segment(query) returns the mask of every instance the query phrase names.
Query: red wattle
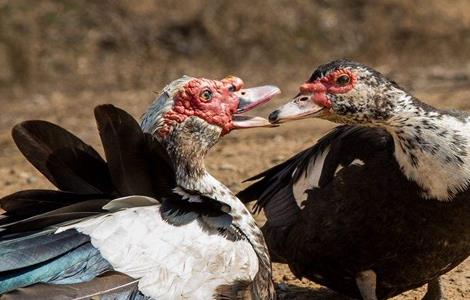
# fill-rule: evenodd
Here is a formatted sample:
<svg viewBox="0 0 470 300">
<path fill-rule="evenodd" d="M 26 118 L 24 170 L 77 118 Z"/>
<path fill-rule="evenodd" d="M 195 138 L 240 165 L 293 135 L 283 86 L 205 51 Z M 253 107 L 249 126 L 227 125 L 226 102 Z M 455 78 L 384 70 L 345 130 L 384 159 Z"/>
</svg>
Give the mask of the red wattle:
<svg viewBox="0 0 470 300">
<path fill-rule="evenodd" d="M 332 104 L 330 100 L 328 98 L 325 91 L 322 93 L 315 93 L 312 97 L 313 102 L 320 106 L 328 108 L 331 108 Z"/>
</svg>

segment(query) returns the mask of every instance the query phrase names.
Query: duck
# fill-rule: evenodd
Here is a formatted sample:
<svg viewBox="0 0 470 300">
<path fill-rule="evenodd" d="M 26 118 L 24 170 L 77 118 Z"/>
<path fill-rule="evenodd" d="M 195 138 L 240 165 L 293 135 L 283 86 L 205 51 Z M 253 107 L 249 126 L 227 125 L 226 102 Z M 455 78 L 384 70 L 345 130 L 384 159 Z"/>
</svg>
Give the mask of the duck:
<svg viewBox="0 0 470 300">
<path fill-rule="evenodd" d="M 0 299 L 275 299 L 270 259 L 262 233 L 248 210 L 234 194 L 205 169 L 204 157 L 221 137 L 236 129 L 274 126 L 264 118 L 241 115 L 247 111 L 272 99 L 280 90 L 275 86 L 262 86 L 246 89 L 242 80 L 233 76 L 218 80 L 184 76 L 167 85 L 143 115 L 140 124 L 126 112 L 110 104 L 98 106 L 94 112 L 106 160 L 93 148 L 60 126 L 44 121 L 25 121 L 12 129 L 13 139 L 22 153 L 58 190 L 25 190 L 3 197 L 0 201 L 0 207 L 6 211 L 4 218 L 0 219 L 0 290 Z"/>
<path fill-rule="evenodd" d="M 319 139 L 317 143 L 279 164 L 249 179 L 253 183 L 236 195 L 245 203 L 256 201 L 255 212 L 264 211 L 267 220 L 262 229 L 273 261 L 287 264 L 296 277 L 309 279 L 352 298 L 369 300 L 386 299 L 426 284 L 428 288 L 423 300 L 445 299 L 438 279 L 465 260 L 470 255 L 470 114 L 462 111 L 438 109 L 420 101 L 396 83 L 370 67 L 350 60 L 340 59 L 319 66 L 311 75 L 294 98 L 271 113 L 268 119 L 275 124 L 309 118 L 319 118 L 341 124 Z"/>
</svg>

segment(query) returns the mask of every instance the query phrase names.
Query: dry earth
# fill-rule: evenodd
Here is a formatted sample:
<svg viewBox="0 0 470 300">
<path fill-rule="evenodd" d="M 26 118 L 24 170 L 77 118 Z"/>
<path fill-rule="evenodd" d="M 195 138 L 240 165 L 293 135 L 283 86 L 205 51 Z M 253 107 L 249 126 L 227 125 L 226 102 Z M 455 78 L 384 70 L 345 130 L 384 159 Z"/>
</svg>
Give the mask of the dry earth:
<svg viewBox="0 0 470 300">
<path fill-rule="evenodd" d="M 141 114 L 153 97 L 151 91 L 132 90 L 127 91 L 100 93 L 85 91 L 73 94 L 65 94 L 58 92 L 45 95 L 37 94 L 12 99 L 0 98 L 1 113 L 0 118 L 0 196 L 25 188 L 52 187 L 22 157 L 16 149 L 10 137 L 10 129 L 14 124 L 27 119 L 45 119 L 59 124 L 77 134 L 86 141 L 97 147 L 100 151 L 97 132 L 92 116 L 92 108 L 99 103 L 111 103 L 129 110 L 136 118 Z M 224 138 L 209 155 L 208 166 L 215 176 L 224 182 L 234 191 L 240 190 L 243 186 L 240 182 L 245 178 L 287 158 L 310 145 L 319 137 L 334 125 L 327 122 L 316 120 L 307 120 L 284 125 L 278 128 L 235 132 Z M 413 83 L 408 85 L 414 89 L 417 96 L 438 107 L 450 107 L 470 110 L 470 73 L 447 73 L 430 69 L 426 76 L 414 75 Z M 344 297 L 306 280 L 297 280 L 289 271 L 285 265 L 275 264 L 274 271 L 279 293 L 281 299 L 345 299 Z M 443 278 L 444 289 L 448 299 L 470 299 L 470 259 L 462 264 Z M 284 86 L 284 95 L 275 100 L 270 104 L 258 110 L 258 114 L 265 115 L 295 92 L 296 83 Z M 420 299 L 425 289 L 421 288 L 394 298 L 403 300 Z M 264 221 L 262 216 L 257 216 L 260 224 Z"/>
</svg>

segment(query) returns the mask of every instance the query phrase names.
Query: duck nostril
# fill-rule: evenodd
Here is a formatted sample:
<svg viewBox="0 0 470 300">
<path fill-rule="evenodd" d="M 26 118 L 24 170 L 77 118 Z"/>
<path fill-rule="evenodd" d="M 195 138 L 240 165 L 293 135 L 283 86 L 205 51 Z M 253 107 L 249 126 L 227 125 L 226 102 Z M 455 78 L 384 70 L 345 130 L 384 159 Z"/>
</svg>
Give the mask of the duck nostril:
<svg viewBox="0 0 470 300">
<path fill-rule="evenodd" d="M 271 112 L 269 116 L 268 117 L 269 122 L 271 123 L 275 123 L 278 119 L 280 113 L 279 110 L 274 110 L 276 111 Z"/>
<path fill-rule="evenodd" d="M 310 97 L 304 96 L 300 98 L 299 101 L 307 101 L 309 98 Z"/>
</svg>

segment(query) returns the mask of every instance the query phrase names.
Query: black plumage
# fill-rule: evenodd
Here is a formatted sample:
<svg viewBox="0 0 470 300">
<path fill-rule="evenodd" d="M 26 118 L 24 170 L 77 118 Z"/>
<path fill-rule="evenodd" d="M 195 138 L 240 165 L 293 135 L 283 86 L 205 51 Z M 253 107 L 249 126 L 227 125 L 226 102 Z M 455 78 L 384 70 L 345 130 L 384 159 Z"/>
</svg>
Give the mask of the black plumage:
<svg viewBox="0 0 470 300">
<path fill-rule="evenodd" d="M 13 138 L 18 148 L 29 162 L 34 166 L 53 184 L 59 189 L 63 191 L 76 192 L 83 194 L 111 193 L 113 189 L 108 169 L 106 163 L 94 149 L 66 130 L 54 124 L 44 121 L 26 121 L 15 126 L 12 131 Z"/>
<path fill-rule="evenodd" d="M 103 105 L 95 108 L 95 117 L 97 121 L 98 128 L 105 153 L 107 163 L 113 184 L 116 190 L 121 196 L 134 195 L 141 195 L 155 197 L 161 196 L 170 187 L 176 186 L 170 163 L 164 148 L 157 142 L 153 142 L 152 137 L 143 133 L 139 125 L 132 116 L 126 113 L 116 113 L 116 108 L 111 105 Z M 159 181 L 164 183 L 163 189 L 157 185 Z M 162 177 L 158 180 L 154 180 L 155 176 Z"/>
<path fill-rule="evenodd" d="M 275 260 L 288 263 L 292 271 L 299 277 L 306 277 L 350 296 L 369 300 L 384 299 L 427 283 L 428 291 L 424 299 L 441 300 L 439 277 L 467 258 L 470 253 L 470 161 L 468 155 L 470 145 L 468 132 L 469 124 L 469 113 L 441 110 L 421 102 L 396 83 L 375 70 L 356 62 L 342 59 L 319 66 L 305 83 L 300 86 L 300 92 L 290 101 L 271 113 L 269 119 L 274 124 L 306 118 L 321 118 L 338 123 L 351 124 L 338 127 L 319 140 L 317 144 L 281 164 L 254 177 L 258 181 L 238 195 L 248 201 L 256 199 L 266 214 L 267 221 L 263 231 Z"/>
<path fill-rule="evenodd" d="M 274 260 L 287 263 L 296 276 L 310 279 L 352 297 L 361 298 L 355 279 L 356 275 L 363 270 L 372 269 L 377 273 L 377 295 L 379 299 L 385 299 L 432 281 L 462 262 L 470 253 L 470 212 L 469 191 L 460 194 L 450 202 L 442 202 L 422 197 L 418 186 L 404 176 L 394 156 L 393 138 L 383 129 L 344 125 L 336 128 L 320 140 L 317 144 L 286 161 L 252 178 L 259 180 L 237 195 L 248 202 L 258 198 L 257 205 L 265 209 L 267 221 L 262 229 Z M 308 197 L 303 208 L 299 208 L 292 192 L 293 185 L 320 153 L 326 148 L 330 148 L 322 167 L 318 187 L 308 191 Z M 275 208 L 288 206 L 298 211 L 294 216 L 288 211 Z M 363 161 L 363 165 L 350 164 L 357 158 Z M 342 169 L 336 172 L 341 164 Z"/>
</svg>

